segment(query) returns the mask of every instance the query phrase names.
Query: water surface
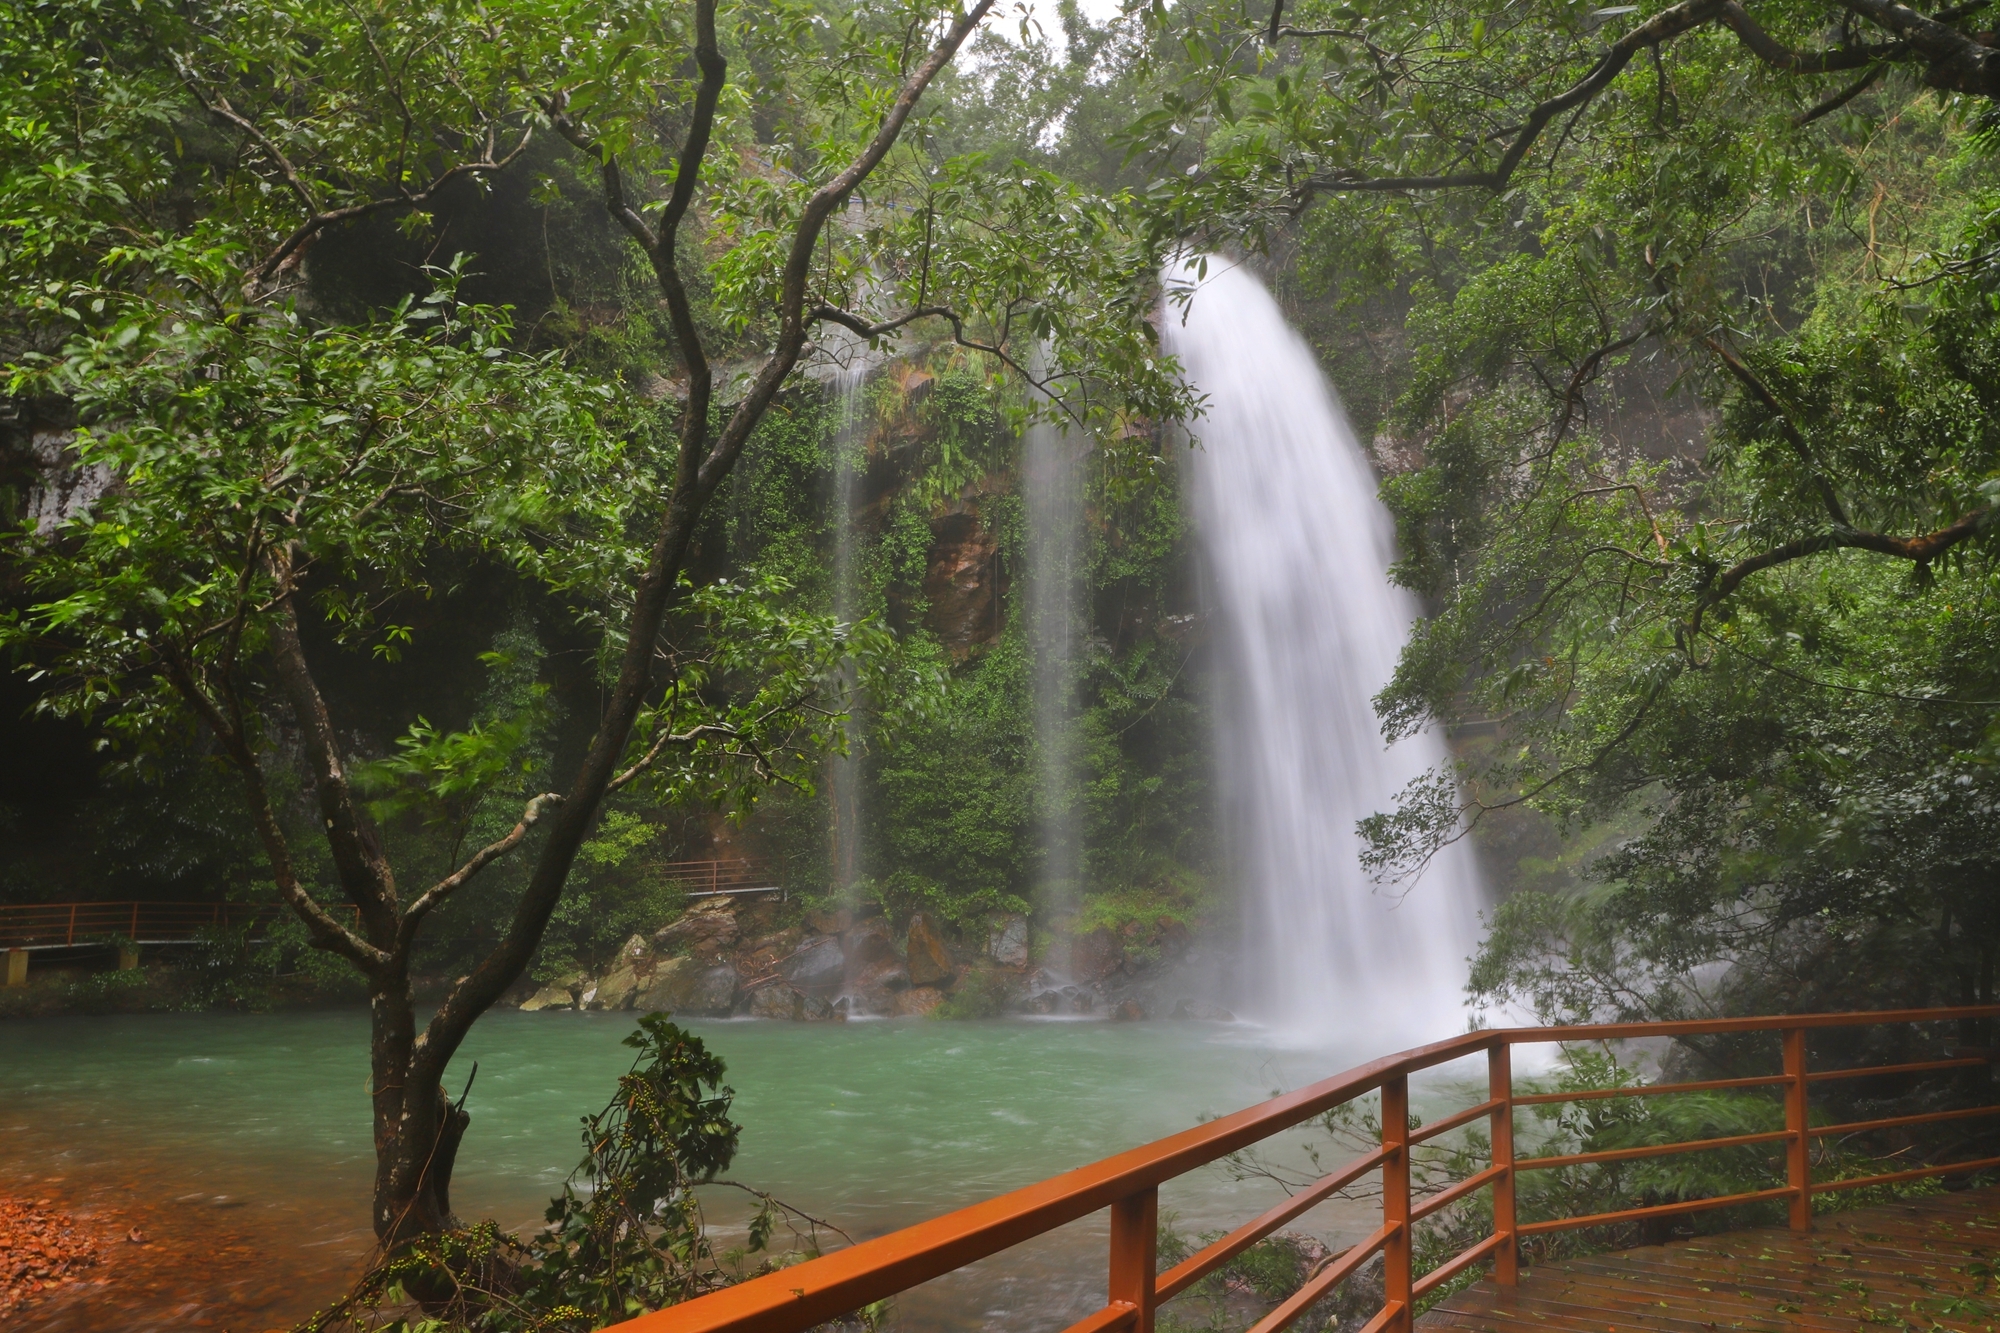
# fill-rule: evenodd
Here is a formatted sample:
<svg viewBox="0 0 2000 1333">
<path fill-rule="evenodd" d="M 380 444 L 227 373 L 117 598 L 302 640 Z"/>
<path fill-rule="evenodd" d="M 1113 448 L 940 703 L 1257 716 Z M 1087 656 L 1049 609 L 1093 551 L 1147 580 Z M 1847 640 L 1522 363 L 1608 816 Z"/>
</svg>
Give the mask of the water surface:
<svg viewBox="0 0 2000 1333">
<path fill-rule="evenodd" d="M 139 1225 L 148 1244 L 115 1247 L 101 1288 L 43 1306 L 24 1328 L 267 1328 L 291 1322 L 340 1291 L 366 1256 L 369 1175 L 364 1012 L 282 1015 L 158 1015 L 0 1023 L 0 1060 L 10 1092 L 0 1113 L 0 1175 L 123 1229 Z M 1279 1050 L 1249 1025 L 1010 1020 L 970 1023 L 913 1020 L 810 1025 L 751 1021 L 689 1022 L 727 1060 L 743 1144 L 731 1174 L 865 1239 L 1078 1166 L 1328 1075 L 1380 1052 Z M 447 1077 L 454 1096 L 478 1062 L 452 1196 L 459 1214 L 529 1227 L 580 1156 L 578 1117 L 603 1105 L 630 1060 L 631 1015 L 500 1013 L 482 1019 Z M 1105 1229 L 1098 1217 L 912 1293 L 898 1307 L 904 1327 L 1053 1330 L 1101 1302 Z M 1239 1224 L 1280 1197 L 1277 1186 L 1209 1168 L 1166 1187 L 1161 1202 L 1188 1235 Z M 1367 1209 L 1334 1202 L 1302 1225 L 1330 1240 L 1355 1238 L 1373 1226 Z M 726 1232 L 743 1210 L 719 1191 L 709 1213 Z M 195 1262 L 146 1265 L 146 1251 L 196 1253 Z"/>
</svg>

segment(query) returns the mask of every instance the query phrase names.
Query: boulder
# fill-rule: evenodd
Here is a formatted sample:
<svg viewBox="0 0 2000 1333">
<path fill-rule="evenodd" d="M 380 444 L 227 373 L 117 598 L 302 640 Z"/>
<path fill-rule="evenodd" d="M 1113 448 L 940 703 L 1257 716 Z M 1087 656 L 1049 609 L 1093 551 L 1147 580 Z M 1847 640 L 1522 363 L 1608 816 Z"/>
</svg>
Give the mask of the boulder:
<svg viewBox="0 0 2000 1333">
<path fill-rule="evenodd" d="M 795 986 L 807 991 L 829 991 L 838 987 L 846 972 L 845 954 L 839 939 L 830 937 L 803 946 L 791 959 L 785 968 L 786 975 Z"/>
<path fill-rule="evenodd" d="M 600 1010 L 618 1010 L 631 1008 L 638 992 L 655 970 L 652 952 L 644 938 L 635 934 L 621 947 L 615 964 L 597 984 L 585 1007 Z"/>
<path fill-rule="evenodd" d="M 905 951 L 910 982 L 917 987 L 932 987 L 947 981 L 953 975 L 953 961 L 947 944 L 925 913 L 918 913 L 911 920 L 907 934 Z"/>
<path fill-rule="evenodd" d="M 747 966 L 756 968 L 760 975 L 796 953 L 804 935 L 797 927 L 762 936 L 750 943 L 738 958 Z"/>
<path fill-rule="evenodd" d="M 554 1009 L 570 1010 L 576 1007 L 576 996 L 567 984 L 552 983 L 538 990 L 520 1005 L 521 1011 L 530 1012 Z"/>
<path fill-rule="evenodd" d="M 1221 1006 L 1202 1001 L 1183 999 L 1177 1005 L 1173 1014 L 1174 1019 L 1202 1021 L 1235 1022 L 1235 1016 L 1231 1011 Z"/>
<path fill-rule="evenodd" d="M 704 900 L 677 919 L 655 933 L 654 942 L 659 949 L 672 952 L 685 952 L 702 956 L 716 956 L 733 944 L 741 933 L 733 902 L 725 898 Z"/>
<path fill-rule="evenodd" d="M 733 967 L 727 964 L 708 966 L 693 958 L 683 957 L 660 962 L 648 981 L 635 992 L 626 1006 L 652 1011 L 713 1016 L 725 1016 L 731 1011 L 740 978 Z"/>
<path fill-rule="evenodd" d="M 703 970 L 692 989 L 686 1011 L 715 1016 L 726 1016 L 731 1012 L 741 978 L 734 968 L 726 963 Z"/>
<path fill-rule="evenodd" d="M 990 924 L 986 951 L 993 961 L 1007 967 L 1025 967 L 1029 960 L 1029 932 L 1026 918 L 1018 914 L 994 918 Z"/>
<path fill-rule="evenodd" d="M 799 1020 L 805 1017 L 807 997 L 789 985 L 772 984 L 757 988 L 750 993 L 748 1011 L 754 1017 L 778 1020 Z"/>
<path fill-rule="evenodd" d="M 916 986 L 902 992 L 896 999 L 896 1014 L 900 1016 L 926 1017 L 946 999 L 943 991 L 931 986 Z"/>
<path fill-rule="evenodd" d="M 699 964 L 686 957 L 663 959 L 656 966 L 651 976 L 634 996 L 634 1008 L 650 1012 L 671 1012 L 682 1007 L 686 993 L 691 984 L 690 978 L 699 971 Z"/>
<path fill-rule="evenodd" d="M 844 937 L 842 946 L 846 957 L 847 976 L 853 981 L 887 963 L 901 963 L 900 958 L 886 926 L 880 919 L 865 922 L 850 929 Z"/>
<path fill-rule="evenodd" d="M 1144 1008 L 1136 999 L 1126 999 L 1118 1004 L 1111 1012 L 1111 1018 L 1115 1021 L 1143 1021 L 1149 1016 Z"/>
<path fill-rule="evenodd" d="M 1100 927 L 1073 939 L 1070 970 L 1076 981 L 1082 984 L 1095 984 L 1123 969 L 1126 962 L 1124 948 L 1117 936 L 1107 929 Z"/>
</svg>

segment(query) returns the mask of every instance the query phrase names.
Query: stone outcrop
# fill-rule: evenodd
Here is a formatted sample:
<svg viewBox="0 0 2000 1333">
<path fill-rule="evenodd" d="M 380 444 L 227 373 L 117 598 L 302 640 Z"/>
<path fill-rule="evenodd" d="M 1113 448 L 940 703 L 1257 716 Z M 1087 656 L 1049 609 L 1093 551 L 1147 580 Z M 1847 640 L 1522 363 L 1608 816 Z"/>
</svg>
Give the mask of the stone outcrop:
<svg viewBox="0 0 2000 1333">
<path fill-rule="evenodd" d="M 700 956 L 717 957 L 736 942 L 741 929 L 733 905 L 727 897 L 703 900 L 683 916 L 655 933 L 654 944 L 665 952 L 684 952 Z"/>
<path fill-rule="evenodd" d="M 579 973 L 542 987 L 520 1006 L 523 1011 L 532 1012 L 551 1009 L 570 1010 L 576 1008 L 578 995 L 589 983 L 589 978 Z"/>
<path fill-rule="evenodd" d="M 1029 932 L 1026 917 L 1019 915 L 1009 915 L 994 918 L 989 926 L 986 951 L 989 958 L 1004 967 L 1025 967 L 1029 961 Z"/>
<path fill-rule="evenodd" d="M 997 641 L 1004 623 L 1002 573 L 997 537 L 983 525 L 978 514 L 970 510 L 945 515 L 932 523 L 933 543 L 921 590 L 927 606 L 926 623 L 955 663 L 966 660 L 976 648 Z"/>
<path fill-rule="evenodd" d="M 732 1012 L 741 977 L 729 963 L 710 964 L 690 956 L 661 961 L 648 983 L 633 994 L 629 1007 L 644 1010 L 707 1016 L 725 1016 Z"/>
<path fill-rule="evenodd" d="M 900 1016 L 922 1017 L 927 1016 L 947 998 L 943 991 L 932 986 L 915 986 L 900 993 L 895 1000 L 895 1013 Z"/>
<path fill-rule="evenodd" d="M 635 934 L 620 949 L 615 965 L 596 985 L 584 1007 L 602 1010 L 619 1010 L 632 1008 L 636 995 L 655 971 L 654 953 L 643 937 Z"/>
<path fill-rule="evenodd" d="M 794 985 L 810 993 L 837 991 L 846 973 L 846 956 L 838 937 L 828 937 L 806 944 L 794 953 L 785 968 L 785 974 Z"/>
<path fill-rule="evenodd" d="M 947 943 L 925 913 L 918 913 L 911 919 L 906 938 L 905 953 L 910 983 L 916 987 L 934 987 L 949 980 L 954 972 L 953 960 Z"/>
<path fill-rule="evenodd" d="M 748 1016 L 794 1022 L 855 1016 L 929 1016 L 954 995 L 953 1011 L 971 1016 L 1018 1012 L 1137 1021 L 1156 1013 L 1185 1020 L 1230 1021 L 1233 1016 L 1221 1006 L 1161 989 L 1161 963 L 1188 952 L 1185 931 L 1176 924 L 1128 924 L 1121 933 L 1099 927 L 1071 938 L 1062 970 L 1036 964 L 1030 922 L 1023 914 L 996 914 L 955 942 L 936 915 L 921 911 L 898 923 L 874 910 L 819 910 L 795 916 L 777 903 L 714 899 L 702 901 L 649 935 L 631 935 L 596 978 L 578 974 L 541 986 L 522 1001 L 524 1011 L 569 1010 L 664 1012 L 691 1017 Z"/>
<path fill-rule="evenodd" d="M 1075 938 L 1072 945 L 1070 972 L 1076 983 L 1087 985 L 1098 984 L 1122 970 L 1126 962 L 1125 951 L 1119 938 L 1108 929 L 1100 927 Z"/>
</svg>

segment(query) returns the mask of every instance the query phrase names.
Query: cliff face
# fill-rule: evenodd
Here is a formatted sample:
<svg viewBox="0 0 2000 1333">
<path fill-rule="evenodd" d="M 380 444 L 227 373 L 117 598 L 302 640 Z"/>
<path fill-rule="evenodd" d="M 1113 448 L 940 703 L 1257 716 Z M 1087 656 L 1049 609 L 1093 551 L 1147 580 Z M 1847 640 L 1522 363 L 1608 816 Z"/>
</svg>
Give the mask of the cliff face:
<svg viewBox="0 0 2000 1333">
<path fill-rule="evenodd" d="M 921 588 L 925 608 L 923 625 L 942 645 L 953 662 L 963 663 L 975 650 L 997 641 L 1004 629 L 1006 588 L 998 538 L 983 525 L 976 501 L 960 502 L 930 523 L 933 539 Z"/>
</svg>

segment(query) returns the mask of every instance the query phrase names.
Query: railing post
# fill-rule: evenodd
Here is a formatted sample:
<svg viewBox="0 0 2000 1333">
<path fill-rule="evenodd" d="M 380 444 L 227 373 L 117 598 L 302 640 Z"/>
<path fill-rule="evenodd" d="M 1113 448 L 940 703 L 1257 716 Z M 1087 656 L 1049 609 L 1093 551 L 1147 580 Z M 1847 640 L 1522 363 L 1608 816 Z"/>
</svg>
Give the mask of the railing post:
<svg viewBox="0 0 2000 1333">
<path fill-rule="evenodd" d="M 1384 1247 L 1384 1308 L 1396 1310 L 1384 1327 L 1384 1333 L 1409 1333 L 1412 1325 L 1413 1284 L 1411 1224 L 1408 1096 L 1407 1077 L 1397 1076 L 1384 1082 L 1381 1095 L 1382 1193 L 1384 1226 L 1391 1228 Z"/>
<path fill-rule="evenodd" d="M 1153 1333 L 1157 1255 L 1157 1188 L 1148 1188 L 1116 1201 L 1111 1208 L 1111 1226 L 1108 1295 L 1110 1303 L 1126 1302 L 1136 1309 L 1136 1318 L 1131 1326 L 1133 1333 Z"/>
<path fill-rule="evenodd" d="M 1790 1201 L 1790 1228 L 1797 1233 L 1812 1230 L 1810 1141 L 1808 1137 L 1808 1095 L 1806 1029 L 1793 1027 L 1782 1032 L 1784 1069 L 1786 1077 L 1787 1184 L 1792 1193 Z"/>
<path fill-rule="evenodd" d="M 1504 1037 L 1489 1048 L 1489 1099 L 1501 1103 L 1491 1115 L 1492 1164 L 1497 1172 L 1492 1185 L 1493 1233 L 1504 1238 L 1495 1253 L 1494 1279 L 1500 1286 L 1518 1285 L 1518 1253 L 1514 1163 L 1511 1049 Z"/>
<path fill-rule="evenodd" d="M 73 945 L 75 940 L 76 916 L 79 904 L 71 903 L 69 910 L 69 919 L 65 943 L 67 945 Z"/>
</svg>

